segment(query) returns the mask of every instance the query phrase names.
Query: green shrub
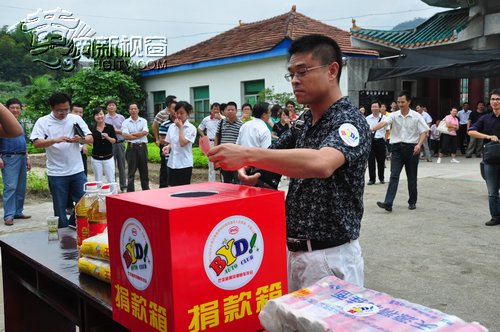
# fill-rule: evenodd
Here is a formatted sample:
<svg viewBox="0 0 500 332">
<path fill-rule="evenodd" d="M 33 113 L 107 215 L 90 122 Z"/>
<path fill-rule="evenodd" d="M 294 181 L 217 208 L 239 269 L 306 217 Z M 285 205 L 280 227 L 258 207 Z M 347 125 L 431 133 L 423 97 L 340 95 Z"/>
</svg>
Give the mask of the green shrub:
<svg viewBox="0 0 500 332">
<path fill-rule="evenodd" d="M 159 147 L 155 144 L 157 143 L 152 142 L 147 144 L 148 154 L 148 161 L 151 162 L 156 163 L 160 163 L 160 156 Z"/>
<path fill-rule="evenodd" d="M 27 192 L 34 193 L 42 193 L 47 192 L 49 191 L 48 182 L 48 177 L 46 172 L 45 171 L 43 175 L 40 175 L 35 172 L 28 172 L 27 175 Z M 0 196 L 3 196 L 3 188 L 4 190 L 3 180 L 0 174 Z"/>
<path fill-rule="evenodd" d="M 208 168 L 208 160 L 207 156 L 203 153 L 199 147 L 195 147 L 197 148 L 193 148 L 193 154 L 194 168 Z"/>
<path fill-rule="evenodd" d="M 208 159 L 203 153 L 199 147 L 193 147 L 193 154 L 194 168 L 208 168 Z M 160 163 L 160 159 L 159 148 L 155 143 L 148 143 L 147 147 L 148 149 L 148 160 L 149 162 Z"/>
<path fill-rule="evenodd" d="M 40 175 L 35 172 L 28 172 L 27 177 L 27 190 L 31 192 L 31 193 L 44 192 L 49 190 L 48 187 L 48 177 L 46 172 L 45 171 L 43 175 Z"/>
<path fill-rule="evenodd" d="M 45 153 L 45 149 L 43 148 L 35 148 L 30 141 L 29 143 L 28 141 L 27 146 L 27 150 L 28 154 L 43 153 Z"/>
</svg>

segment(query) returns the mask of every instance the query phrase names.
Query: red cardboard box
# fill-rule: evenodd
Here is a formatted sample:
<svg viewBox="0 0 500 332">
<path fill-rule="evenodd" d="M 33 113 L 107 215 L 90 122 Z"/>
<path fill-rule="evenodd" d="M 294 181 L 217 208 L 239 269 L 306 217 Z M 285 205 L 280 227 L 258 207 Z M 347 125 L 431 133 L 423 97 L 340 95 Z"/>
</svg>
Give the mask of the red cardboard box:
<svg viewBox="0 0 500 332">
<path fill-rule="evenodd" d="M 113 318 L 133 331 L 256 331 L 262 329 L 258 319 L 259 313 L 267 301 L 287 293 L 286 248 L 284 192 L 213 182 L 116 195 L 107 198 L 108 227 L 113 301 Z"/>
</svg>

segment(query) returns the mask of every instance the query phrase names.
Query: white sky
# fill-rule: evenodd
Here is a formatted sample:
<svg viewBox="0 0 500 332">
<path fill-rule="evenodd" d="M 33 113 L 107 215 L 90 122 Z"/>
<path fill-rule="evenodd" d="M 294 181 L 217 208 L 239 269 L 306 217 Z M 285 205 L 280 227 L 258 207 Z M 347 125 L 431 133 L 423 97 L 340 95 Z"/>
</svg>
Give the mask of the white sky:
<svg viewBox="0 0 500 332">
<path fill-rule="evenodd" d="M 305 15 L 348 31 L 351 26 L 351 18 L 356 18 L 358 27 L 387 30 L 397 24 L 418 17 L 428 18 L 434 14 L 448 9 L 429 6 L 420 0 L 353 0 L 349 1 L 331 0 L 284 0 L 274 1 L 270 0 L 230 1 L 222 0 L 208 1 L 194 0 L 172 1 L 150 0 L 137 1 L 73 0 L 64 1 L 50 0 L 39 1 L 31 0 L 2 0 L 0 4 L 0 26 L 12 26 L 40 8 L 45 11 L 59 7 L 72 13 L 95 30 L 98 36 L 162 36 L 168 39 L 168 55 L 207 39 L 238 25 L 238 21 L 252 22 L 268 18 L 288 12 L 294 3 L 297 7 L 297 11 Z"/>
</svg>

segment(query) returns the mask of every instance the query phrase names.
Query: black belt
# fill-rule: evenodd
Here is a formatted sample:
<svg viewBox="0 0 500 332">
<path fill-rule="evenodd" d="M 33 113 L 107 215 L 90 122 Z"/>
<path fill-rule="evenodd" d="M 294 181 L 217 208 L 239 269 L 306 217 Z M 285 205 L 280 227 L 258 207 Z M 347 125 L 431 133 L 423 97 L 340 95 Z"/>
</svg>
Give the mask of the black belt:
<svg viewBox="0 0 500 332">
<path fill-rule="evenodd" d="M 373 138 L 373 140 L 384 140 L 384 138 Z"/>
<path fill-rule="evenodd" d="M 147 143 L 128 143 L 128 147 L 140 147 L 146 144 Z"/>
<path fill-rule="evenodd" d="M 400 142 L 398 143 L 392 143 L 393 146 L 399 146 L 397 145 L 404 146 L 414 146 L 418 143 L 408 143 Z"/>
<path fill-rule="evenodd" d="M 92 159 L 93 158 L 97 160 L 105 160 L 110 159 L 113 155 L 114 154 L 109 154 L 107 155 L 102 156 L 96 155 L 92 155 Z"/>
<path fill-rule="evenodd" d="M 26 152 L 8 152 L 6 153 L 0 153 L 0 155 L 26 155 Z"/>
<path fill-rule="evenodd" d="M 299 239 L 287 238 L 287 244 L 288 250 L 293 252 L 302 251 L 310 251 L 319 250 L 336 247 L 340 246 L 349 242 L 349 239 L 344 239 L 337 241 L 321 241 L 313 240 Z"/>
<path fill-rule="evenodd" d="M 125 141 L 123 140 L 117 140 L 116 143 L 122 143 Z"/>
</svg>

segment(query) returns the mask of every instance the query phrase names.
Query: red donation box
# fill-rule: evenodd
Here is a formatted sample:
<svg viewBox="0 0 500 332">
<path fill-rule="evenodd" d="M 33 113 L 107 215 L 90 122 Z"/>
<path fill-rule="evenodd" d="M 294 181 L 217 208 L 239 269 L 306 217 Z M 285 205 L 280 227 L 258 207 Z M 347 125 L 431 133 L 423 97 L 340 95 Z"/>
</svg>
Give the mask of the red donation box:
<svg viewBox="0 0 500 332">
<path fill-rule="evenodd" d="M 108 225 L 113 301 L 113 318 L 132 331 L 257 331 L 262 329 L 257 316 L 267 301 L 287 293 L 285 209 L 283 192 L 258 188 L 213 182 L 108 196 L 107 201 Z"/>
</svg>

